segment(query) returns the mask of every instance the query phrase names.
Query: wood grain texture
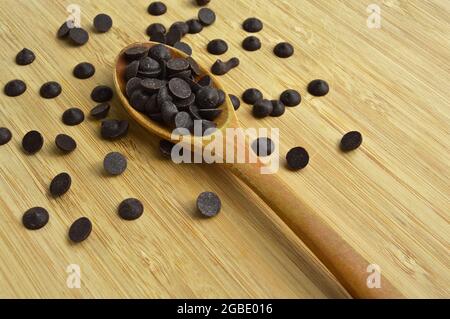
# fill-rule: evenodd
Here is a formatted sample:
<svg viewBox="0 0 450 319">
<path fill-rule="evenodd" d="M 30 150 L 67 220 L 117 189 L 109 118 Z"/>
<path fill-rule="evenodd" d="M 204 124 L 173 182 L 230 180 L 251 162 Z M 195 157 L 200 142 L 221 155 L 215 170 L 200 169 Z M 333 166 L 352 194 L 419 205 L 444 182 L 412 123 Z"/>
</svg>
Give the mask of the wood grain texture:
<svg viewBox="0 0 450 319">
<path fill-rule="evenodd" d="M 275 174 L 262 174 L 265 168 L 270 170 L 272 163 L 264 164 L 262 159 L 251 162 L 246 165 L 239 160 L 239 154 L 253 154 L 251 137 L 247 136 L 239 125 L 235 110 L 230 99 L 226 98 L 221 108 L 223 112 L 215 121 L 218 130 L 221 134 L 213 138 L 221 139 L 223 150 L 215 156 L 223 155 L 219 161 L 216 157 L 215 162 L 226 162 L 227 168 L 268 205 L 287 227 L 289 227 L 331 273 L 353 298 L 372 298 L 383 299 L 404 297 L 385 277 L 382 286 L 378 289 L 373 289 L 367 285 L 367 268 L 370 263 L 365 259 L 332 227 L 311 208 L 280 178 Z M 131 48 L 140 47 L 150 48 L 160 44 L 155 42 L 138 42 L 125 47 L 119 54 L 115 64 L 114 79 L 115 89 L 122 106 L 133 120 L 149 133 L 166 140 L 174 140 L 203 155 L 211 140 L 211 136 L 191 138 L 184 140 L 173 136 L 172 129 L 151 120 L 131 106 L 127 97 L 126 90 L 125 74 L 127 63 L 124 53 Z M 200 66 L 202 76 L 209 75 L 214 82 L 213 86 L 220 90 L 225 91 L 219 79 L 211 74 L 209 70 Z M 171 47 L 173 57 L 180 57 L 187 58 L 188 56 Z M 226 132 L 232 128 L 237 137 L 231 139 Z M 229 150 L 232 150 L 233 160 L 229 160 Z M 279 157 L 273 157 L 270 162 L 279 161 Z"/>
<path fill-rule="evenodd" d="M 89 98 L 90 91 L 97 84 L 112 84 L 112 72 L 115 55 L 128 43 L 146 40 L 145 29 L 150 22 L 170 23 L 195 17 L 197 8 L 188 1 L 166 0 L 170 11 L 162 17 L 151 17 L 146 12 L 148 1 L 138 0 L 127 6 L 128 1 L 76 1 L 82 8 L 82 24 L 90 29 L 92 18 L 99 12 L 109 13 L 114 19 L 114 28 L 107 34 L 92 34 L 89 44 L 77 49 L 55 39 L 55 31 L 65 19 L 67 1 L 33 0 L 0 0 L 0 65 L 2 86 L 11 79 L 20 78 L 27 82 L 28 90 L 23 96 L 12 99 L 0 94 L 0 126 L 9 127 L 14 135 L 13 142 L 0 148 L 0 297 L 349 297 L 333 277 L 261 200 L 227 171 L 211 165 L 175 165 L 160 158 L 157 148 L 158 140 L 134 124 L 128 137 L 118 142 L 106 142 L 99 139 L 99 123 L 89 120 L 76 128 L 63 126 L 60 119 L 63 110 L 76 105 L 87 112 L 94 104 Z M 448 251 L 450 96 L 448 92 L 450 49 L 450 4 L 446 1 L 382 1 L 382 29 L 373 31 L 366 26 L 368 1 L 276 1 L 238 1 L 211 3 L 218 15 L 217 23 L 197 35 L 190 35 L 185 39 L 194 49 L 194 57 L 208 66 L 216 59 L 204 50 L 209 39 L 224 38 L 231 47 L 225 57 L 238 56 L 242 65 L 222 78 L 227 92 L 239 95 L 248 87 L 259 87 L 267 97 L 276 98 L 287 87 L 299 89 L 305 98 L 301 107 L 289 109 L 283 118 L 256 120 L 251 116 L 251 108 L 244 104 L 237 113 L 243 127 L 279 127 L 281 131 L 280 154 L 285 154 L 290 147 L 301 145 L 309 150 L 311 161 L 307 169 L 295 174 L 282 168 L 279 174 L 315 212 L 325 219 L 368 260 L 381 266 L 382 272 L 406 297 L 448 297 L 450 284 Z M 222 198 L 224 211 L 217 218 L 209 220 L 198 219 L 193 205 L 197 194 L 205 190 L 217 191 Z M 259 16 L 266 24 L 259 36 L 264 46 L 259 52 L 247 53 L 239 48 L 246 34 L 239 26 L 247 16 Z M 129 159 L 129 170 L 119 178 L 104 177 L 101 168 L 103 156 L 114 149 L 125 153 Z M 37 233 L 24 230 L 20 223 L 23 212 L 31 206 L 45 206 L 51 213 L 50 223 Z M 83 215 L 92 218 L 95 230 L 89 240 L 80 245 L 72 245 L 66 240 L 68 228 L 72 221 Z M 117 217 L 116 208 L 121 200 L 131 196 L 143 199 L 146 210 L 139 222 L 124 222 Z M 46 190 L 51 178 L 61 171 L 69 171 L 74 181 L 71 192 L 59 200 L 51 199 Z M 27 156 L 20 151 L 20 138 L 30 129 L 39 129 L 47 140 L 44 149 L 35 156 Z M 364 144 L 360 150 L 346 155 L 339 153 L 337 145 L 343 133 L 355 128 L 364 134 Z M 76 138 L 80 147 L 72 155 L 62 156 L 54 150 L 53 139 L 60 132 L 68 133 Z M 332 90 L 326 98 L 313 98 L 306 93 L 305 87 L 313 78 L 323 78 L 330 82 Z M 64 93 L 55 100 L 43 100 L 38 95 L 40 84 L 57 79 L 63 86 Z M 77 80 L 70 74 L 75 64 L 88 60 L 97 66 L 97 74 L 89 80 Z M 296 56 L 286 60 L 276 59 L 270 50 L 281 39 L 295 44 Z M 82 289 L 67 289 L 65 268 L 72 263 L 81 265 Z M 24 46 L 36 51 L 37 59 L 31 66 L 21 67 L 14 65 L 14 56 Z M 126 114 L 114 99 L 112 117 L 125 118 Z"/>
</svg>

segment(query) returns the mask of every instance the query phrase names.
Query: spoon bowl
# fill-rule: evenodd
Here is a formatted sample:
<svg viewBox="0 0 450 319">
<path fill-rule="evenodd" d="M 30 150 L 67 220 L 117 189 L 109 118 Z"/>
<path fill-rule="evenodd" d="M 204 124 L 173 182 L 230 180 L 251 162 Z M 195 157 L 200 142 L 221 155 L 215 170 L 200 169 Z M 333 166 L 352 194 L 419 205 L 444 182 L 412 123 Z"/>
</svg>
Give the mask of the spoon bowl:
<svg viewBox="0 0 450 319">
<path fill-rule="evenodd" d="M 119 54 L 116 60 L 114 75 L 114 82 L 118 96 L 124 108 L 133 119 L 148 131 L 166 140 L 173 140 L 172 129 L 152 120 L 145 115 L 134 109 L 130 104 L 126 95 L 125 69 L 127 65 L 127 61 L 124 53 L 129 49 L 135 47 L 145 47 L 150 48 L 156 45 L 160 45 L 160 43 L 152 42 L 136 42 L 124 48 Z M 222 113 L 213 121 L 217 124 L 217 129 L 222 130 L 226 129 L 228 127 L 237 127 L 237 120 L 234 109 L 228 94 L 225 94 L 225 101 L 221 107 Z M 197 81 L 199 77 L 207 75 L 211 77 L 215 88 L 219 89 L 225 92 L 220 82 L 207 70 L 201 65 L 199 65 L 201 76 L 197 77 Z M 177 58 L 188 58 L 188 55 L 181 51 L 173 47 L 165 46 L 170 50 L 173 57 Z M 197 144 L 199 140 L 203 144 L 204 137 L 194 137 Z"/>
</svg>

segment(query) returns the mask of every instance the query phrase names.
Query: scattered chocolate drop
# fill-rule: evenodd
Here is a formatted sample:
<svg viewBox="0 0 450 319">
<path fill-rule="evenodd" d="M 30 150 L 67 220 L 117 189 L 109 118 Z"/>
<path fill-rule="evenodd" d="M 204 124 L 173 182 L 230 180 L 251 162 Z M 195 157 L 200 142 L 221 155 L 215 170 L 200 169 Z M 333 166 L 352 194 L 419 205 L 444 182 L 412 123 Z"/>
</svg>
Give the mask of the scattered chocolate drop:
<svg viewBox="0 0 450 319">
<path fill-rule="evenodd" d="M 57 37 L 63 39 L 61 38 L 66 38 L 69 34 L 71 28 L 69 27 L 68 22 L 64 22 L 60 27 L 57 32 Z"/>
<path fill-rule="evenodd" d="M 275 55 L 281 58 L 286 58 L 291 57 L 294 53 L 294 49 L 292 45 L 286 42 L 282 42 L 282 43 L 277 44 L 274 49 L 274 51 Z"/>
<path fill-rule="evenodd" d="M 31 131 L 27 133 L 26 133 L 22 140 L 22 146 L 25 152 L 29 154 L 34 154 L 38 152 L 42 147 L 44 143 L 44 140 L 41 134 L 37 131 Z"/>
<path fill-rule="evenodd" d="M 240 61 L 238 58 L 234 57 L 229 60 L 225 62 L 218 60 L 215 62 L 211 68 L 211 72 L 216 75 L 224 75 L 230 71 L 231 69 L 235 68 L 240 65 Z"/>
<path fill-rule="evenodd" d="M 357 131 L 353 131 L 346 133 L 342 138 L 340 144 L 340 148 L 343 152 L 347 152 L 352 151 L 358 148 L 359 148 L 362 143 L 363 139 L 361 133 Z"/>
<path fill-rule="evenodd" d="M 240 100 L 237 96 L 230 94 L 229 93 L 229 97 L 232 103 L 234 110 L 238 110 L 239 109 L 241 104 Z"/>
<path fill-rule="evenodd" d="M 327 82 L 323 80 L 318 79 L 316 80 L 311 81 L 308 86 L 308 91 L 311 95 L 319 97 L 327 95 L 329 91 L 329 86 Z"/>
<path fill-rule="evenodd" d="M 87 31 L 81 28 L 75 27 L 69 30 L 69 37 L 73 44 L 80 46 L 81 46 L 87 43 L 89 39 L 89 35 Z"/>
<path fill-rule="evenodd" d="M 196 135 L 203 132 L 194 133 L 194 120 L 201 120 L 202 131 L 218 126 L 213 122 L 224 112 L 222 107 L 226 101 L 227 95 L 221 90 L 216 89 L 211 76 L 204 74 L 202 70 L 192 57 L 172 56 L 172 52 L 165 45 L 154 45 L 148 50 L 137 47 L 124 51 L 124 58 L 128 63 L 124 70 L 124 78 L 126 82 L 124 91 L 131 107 L 156 122 L 163 124 L 172 130 L 176 129 L 178 134 L 187 134 L 186 131 Z M 116 132 L 118 124 L 114 121 L 102 123 L 102 135 L 106 138 Z M 171 29 L 181 30 L 183 23 L 172 24 Z"/>
<path fill-rule="evenodd" d="M 34 52 L 26 48 L 23 48 L 16 56 L 16 62 L 18 65 L 22 65 L 22 66 L 31 64 L 35 59 L 36 58 Z"/>
<path fill-rule="evenodd" d="M 216 15 L 214 11 L 208 8 L 203 8 L 199 10 L 198 15 L 198 19 L 202 25 L 203 24 L 205 26 L 209 26 L 213 24 L 216 20 Z"/>
<path fill-rule="evenodd" d="M 215 40 L 210 41 L 207 46 L 207 50 L 210 54 L 219 55 L 223 54 L 228 51 L 228 45 L 224 40 L 218 39 L 213 39 Z"/>
<path fill-rule="evenodd" d="M 58 134 L 55 139 L 55 143 L 58 149 L 65 153 L 69 153 L 75 150 L 77 146 L 76 142 L 73 138 L 68 135 L 64 134 Z"/>
<path fill-rule="evenodd" d="M 110 101 L 113 97 L 113 91 L 110 87 L 103 85 L 101 85 L 94 88 L 91 94 L 91 99 L 96 102 L 98 103 L 102 103 Z"/>
<path fill-rule="evenodd" d="M 197 5 L 200 6 L 204 6 L 210 3 L 211 0 L 196 0 Z"/>
<path fill-rule="evenodd" d="M 264 157 L 269 156 L 274 152 L 275 148 L 275 144 L 270 138 L 264 137 L 260 137 L 262 138 L 258 138 L 252 142 L 251 146 L 253 151 L 260 157 Z"/>
<path fill-rule="evenodd" d="M 45 98 L 46 99 L 51 99 L 56 97 L 60 95 L 62 91 L 62 88 L 60 84 L 54 81 L 51 81 L 46 83 L 41 86 L 40 93 L 41 97 Z"/>
<path fill-rule="evenodd" d="M 125 157 L 125 156 L 118 152 L 111 152 L 105 156 L 103 163 L 103 166 L 105 170 L 108 174 L 113 175 L 115 176 L 120 175 L 126 170 L 127 166 L 127 161 Z"/>
<path fill-rule="evenodd" d="M 189 27 L 187 23 L 183 21 L 176 21 L 178 22 L 174 22 L 171 26 L 171 28 L 177 28 L 180 32 L 182 37 L 189 33 Z"/>
<path fill-rule="evenodd" d="M 278 117 L 282 116 L 285 112 L 285 106 L 281 101 L 277 100 L 273 100 L 271 101 L 273 108 L 273 109 L 271 113 L 270 112 L 270 116 L 274 117 Z"/>
<path fill-rule="evenodd" d="M 264 99 L 256 102 L 253 106 L 253 113 L 254 117 L 259 118 L 263 118 L 268 116 L 272 113 L 273 109 L 273 105 L 272 102 L 266 99 Z"/>
<path fill-rule="evenodd" d="M 295 147 L 288 152 L 286 156 L 287 163 L 288 167 L 292 170 L 299 170 L 304 168 L 308 165 L 309 161 L 309 155 L 307 151 L 304 148 L 300 147 Z"/>
<path fill-rule="evenodd" d="M 92 229 L 92 225 L 91 221 L 87 218 L 86 217 L 82 217 L 78 219 L 71 225 L 71 226 L 69 230 L 69 238 L 72 242 L 77 243 L 79 243 L 87 239 L 91 233 Z"/>
<path fill-rule="evenodd" d="M 82 62 L 75 66 L 74 71 L 73 69 L 73 74 L 76 78 L 81 79 L 86 79 L 92 77 L 95 73 L 95 66 L 90 63 L 86 62 Z"/>
<path fill-rule="evenodd" d="M 260 49 L 261 47 L 261 42 L 258 37 L 252 36 L 248 36 L 250 37 L 245 38 L 242 44 L 242 47 L 247 51 L 256 51 Z"/>
<path fill-rule="evenodd" d="M 49 219 L 49 214 L 46 209 L 45 209 L 41 207 L 35 207 L 30 209 L 25 212 L 22 218 L 22 222 L 25 228 L 29 229 L 30 230 L 37 230 L 42 228 L 48 223 Z"/>
<path fill-rule="evenodd" d="M 110 109 L 110 105 L 107 103 L 101 103 L 94 107 L 90 112 L 90 116 L 93 118 L 98 120 L 106 118 L 108 114 Z"/>
<path fill-rule="evenodd" d="M 64 172 L 59 174 L 52 179 L 50 186 L 50 192 L 53 197 L 59 197 L 66 193 L 70 188 L 72 181 L 72 180 L 69 174 Z"/>
<path fill-rule="evenodd" d="M 167 32 L 165 27 L 163 24 L 159 23 L 154 23 L 149 25 L 146 31 L 146 34 L 150 37 L 151 37 L 156 33 L 160 33 L 164 34 Z"/>
<path fill-rule="evenodd" d="M 171 158 L 171 153 L 173 148 L 175 144 L 169 141 L 165 140 L 160 140 L 159 148 L 162 155 L 167 158 Z"/>
<path fill-rule="evenodd" d="M 21 80 L 16 80 L 18 79 L 10 81 L 5 85 L 4 90 L 4 92 L 7 96 L 12 97 L 16 97 L 21 95 L 25 92 L 27 88 L 26 83 Z"/>
<path fill-rule="evenodd" d="M 244 21 L 243 25 L 243 29 L 248 32 L 253 33 L 255 33 L 260 31 L 263 29 L 263 25 L 262 21 L 257 18 L 256 18 L 252 17 L 254 18 L 249 18 Z"/>
<path fill-rule="evenodd" d="M 189 28 L 189 33 L 192 34 L 196 34 L 202 31 L 203 30 L 203 26 L 200 22 L 199 20 L 195 19 L 191 19 L 186 22 Z"/>
<path fill-rule="evenodd" d="M 118 139 L 124 136 L 128 133 L 129 126 L 129 122 L 126 120 L 122 120 L 108 119 L 110 120 L 106 120 L 102 121 L 101 126 L 101 135 L 104 139 L 113 140 Z"/>
<path fill-rule="evenodd" d="M 85 118 L 85 116 L 82 110 L 78 108 L 70 108 L 63 113 L 62 118 L 63 123 L 69 126 L 74 126 L 79 124 L 83 122 Z"/>
<path fill-rule="evenodd" d="M 165 14 L 167 11 L 167 7 L 164 3 L 159 1 L 155 1 L 150 4 L 148 8 L 148 13 L 154 16 L 159 16 Z"/>
<path fill-rule="evenodd" d="M 248 104 L 253 105 L 257 102 L 263 99 L 263 94 L 258 89 L 254 88 L 249 88 L 251 89 L 247 89 L 243 94 L 242 98 L 244 102 Z"/>
<path fill-rule="evenodd" d="M 285 106 L 290 107 L 298 106 L 301 102 L 301 95 L 297 91 L 290 89 L 289 89 L 285 91 L 280 95 L 280 100 Z"/>
<path fill-rule="evenodd" d="M 197 201 L 197 208 L 200 213 L 204 216 L 207 217 L 211 217 L 215 216 L 220 212 L 221 208 L 221 201 L 219 197 L 214 193 L 210 192 L 203 192 L 198 196 Z"/>
<path fill-rule="evenodd" d="M 0 146 L 9 143 L 9 142 L 12 138 L 12 134 L 10 130 L 8 128 L 4 127 L 0 127 Z"/>
<path fill-rule="evenodd" d="M 133 198 L 128 198 L 121 202 L 118 209 L 118 213 L 121 218 L 128 221 L 135 220 L 142 216 L 144 209 L 142 202 L 137 199 Z"/>
<path fill-rule="evenodd" d="M 174 119 L 178 112 L 178 110 L 176 106 L 172 101 L 168 100 L 165 101 L 161 103 L 161 112 L 162 118 L 164 122 L 167 126 L 172 127 L 174 126 Z"/>
<path fill-rule="evenodd" d="M 98 14 L 94 19 L 93 23 L 96 30 L 101 33 L 104 33 L 110 30 L 113 24 L 113 20 L 112 19 L 109 15 L 105 14 L 101 13 L 103 14 Z"/>
</svg>

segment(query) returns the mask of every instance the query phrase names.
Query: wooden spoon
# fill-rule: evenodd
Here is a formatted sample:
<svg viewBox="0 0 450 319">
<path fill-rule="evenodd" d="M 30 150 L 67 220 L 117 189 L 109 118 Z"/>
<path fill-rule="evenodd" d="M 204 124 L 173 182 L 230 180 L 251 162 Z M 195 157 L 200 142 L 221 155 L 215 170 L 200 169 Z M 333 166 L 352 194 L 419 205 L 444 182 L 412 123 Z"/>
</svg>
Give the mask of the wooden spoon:
<svg viewBox="0 0 450 319">
<path fill-rule="evenodd" d="M 260 173 L 264 164 L 259 161 L 252 164 L 232 164 L 228 165 L 232 172 L 246 184 L 272 208 L 274 212 L 278 215 L 321 261 L 354 298 L 382 298 L 403 297 L 399 292 L 384 276 L 381 281 L 381 288 L 368 288 L 367 279 L 370 274 L 366 271 L 370 263 L 350 245 L 331 227 L 305 203 L 299 199 L 289 186 L 275 174 L 265 175 Z M 126 84 L 124 78 L 124 73 L 127 62 L 123 54 L 129 48 L 138 46 L 151 47 L 159 43 L 149 42 L 132 44 L 122 50 L 117 59 L 114 75 L 114 81 L 118 94 L 123 106 L 133 119 L 148 131 L 166 140 L 171 140 L 172 130 L 151 120 L 143 114 L 136 111 L 129 103 L 126 97 L 125 90 Z M 231 100 L 227 96 L 222 113 L 216 121 L 218 129 L 223 131 L 227 128 L 240 128 Z M 196 138 L 190 139 L 196 148 L 205 146 L 209 139 Z M 223 90 L 222 84 L 200 65 L 201 73 L 210 75 L 216 88 Z M 174 57 L 187 57 L 184 53 L 172 47 L 168 47 Z M 246 139 L 244 145 L 227 145 L 224 147 L 244 147 L 248 150 L 249 144 Z"/>
</svg>

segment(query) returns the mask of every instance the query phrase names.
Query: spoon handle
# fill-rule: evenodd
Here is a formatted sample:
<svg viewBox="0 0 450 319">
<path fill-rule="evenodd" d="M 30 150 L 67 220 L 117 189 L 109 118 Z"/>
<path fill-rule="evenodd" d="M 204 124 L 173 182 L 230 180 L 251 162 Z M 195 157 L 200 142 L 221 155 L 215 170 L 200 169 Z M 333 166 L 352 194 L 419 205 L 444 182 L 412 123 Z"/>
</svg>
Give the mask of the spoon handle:
<svg viewBox="0 0 450 319">
<path fill-rule="evenodd" d="M 297 198 L 296 194 L 292 190 L 277 174 L 264 175 L 259 172 L 263 164 L 258 163 L 254 164 L 231 164 L 231 171 L 246 184 L 260 197 L 264 200 L 281 219 L 308 247 L 337 279 L 353 298 L 399 298 L 404 297 L 384 276 L 381 280 L 381 288 L 368 288 L 367 281 L 370 274 L 366 271 L 370 263 L 348 243 L 326 222 L 305 203 Z"/>
</svg>

